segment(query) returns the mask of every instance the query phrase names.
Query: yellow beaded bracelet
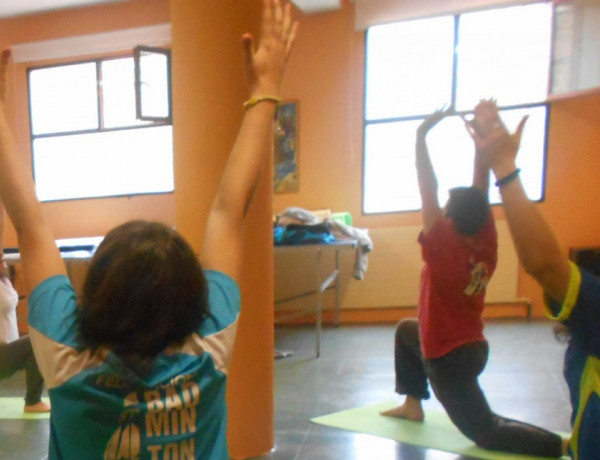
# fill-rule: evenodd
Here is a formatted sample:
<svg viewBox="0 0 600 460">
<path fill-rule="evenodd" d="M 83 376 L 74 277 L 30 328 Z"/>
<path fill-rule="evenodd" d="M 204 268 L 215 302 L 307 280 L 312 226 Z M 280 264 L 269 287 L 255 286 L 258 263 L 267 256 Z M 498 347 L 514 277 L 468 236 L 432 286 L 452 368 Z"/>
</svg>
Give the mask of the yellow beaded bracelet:
<svg viewBox="0 0 600 460">
<path fill-rule="evenodd" d="M 269 101 L 277 103 L 277 104 L 281 102 L 281 98 L 274 96 L 270 95 L 266 95 L 264 96 L 251 97 L 248 101 L 244 102 L 243 106 L 245 110 L 246 110 L 254 106 L 260 102 L 267 101 Z"/>
</svg>

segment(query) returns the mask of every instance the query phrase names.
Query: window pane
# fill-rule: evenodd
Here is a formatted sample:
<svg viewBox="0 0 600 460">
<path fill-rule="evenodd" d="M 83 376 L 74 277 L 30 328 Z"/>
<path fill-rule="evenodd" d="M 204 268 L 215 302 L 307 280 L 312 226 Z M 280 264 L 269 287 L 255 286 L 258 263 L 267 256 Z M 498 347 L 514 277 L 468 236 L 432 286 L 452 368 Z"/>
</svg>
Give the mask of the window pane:
<svg viewBox="0 0 600 460">
<path fill-rule="evenodd" d="M 365 130 L 365 152 L 363 208 L 365 213 L 373 213 L 420 209 L 420 197 L 418 191 L 416 177 L 414 173 L 414 134 L 419 122 L 397 122 L 395 123 L 369 124 Z"/>
<path fill-rule="evenodd" d="M 458 64 L 457 79 L 457 110 L 471 110 L 480 99 L 494 97 L 501 106 L 543 102 L 547 96 L 550 59 L 551 29 L 551 2 L 531 5 L 491 10 L 461 15 L 459 26 Z"/>
<path fill-rule="evenodd" d="M 417 210 L 421 208 L 421 203 L 415 166 L 415 132 L 421 120 L 412 121 L 371 124 L 365 128 L 364 213 L 372 213 Z M 431 130 L 427 137 L 427 143 L 430 155 L 438 181 L 439 204 L 443 207 L 448 198 L 448 190 L 457 186 L 468 186 L 472 185 L 474 150 L 473 143 L 465 129 L 463 121 L 458 117 L 447 117 Z M 535 200 L 541 199 L 544 173 L 546 114 L 546 106 L 500 112 L 510 132 L 514 130 L 525 113 L 529 116 L 523 135 L 517 164 L 522 170 L 521 177 L 529 198 Z M 500 203 L 500 197 L 496 187 L 490 186 L 490 199 L 491 203 Z"/>
<path fill-rule="evenodd" d="M 140 125 L 149 123 L 136 119 L 135 102 L 134 69 L 134 63 L 133 58 L 126 58 L 103 61 L 102 66 L 103 109 L 104 125 L 107 128 L 123 127 Z"/>
<path fill-rule="evenodd" d="M 364 213 L 417 210 L 421 208 L 421 202 L 415 166 L 415 138 L 416 130 L 422 120 L 368 125 L 365 132 L 365 150 Z M 438 186 L 440 205 L 444 204 L 448 196 L 448 189 L 461 185 L 470 185 L 472 182 L 473 144 L 464 127 L 464 122 L 458 117 L 449 117 L 440 122 L 428 135 L 427 139 L 431 158 L 438 178 Z"/>
<path fill-rule="evenodd" d="M 172 126 L 162 126 L 100 133 L 35 139 L 33 145 L 34 171 L 38 198 L 43 201 L 93 197 L 167 192 L 174 191 L 173 167 Z"/>
<path fill-rule="evenodd" d="M 366 119 L 371 120 L 429 113 L 446 103 L 450 103 L 454 44 L 454 17 L 443 17 L 431 19 L 410 21 L 369 28 L 367 39 L 366 86 Z"/>
<path fill-rule="evenodd" d="M 145 51 L 141 51 L 139 63 L 140 67 L 140 72 L 141 114 L 143 117 L 166 118 L 170 116 L 169 102 L 168 56 L 162 53 Z"/>
<path fill-rule="evenodd" d="M 77 131 L 82 130 L 97 129 L 99 125 L 98 120 L 97 86 L 96 67 L 95 63 L 78 64 L 32 70 L 29 75 L 32 133 L 36 135 L 40 134 Z"/>
</svg>

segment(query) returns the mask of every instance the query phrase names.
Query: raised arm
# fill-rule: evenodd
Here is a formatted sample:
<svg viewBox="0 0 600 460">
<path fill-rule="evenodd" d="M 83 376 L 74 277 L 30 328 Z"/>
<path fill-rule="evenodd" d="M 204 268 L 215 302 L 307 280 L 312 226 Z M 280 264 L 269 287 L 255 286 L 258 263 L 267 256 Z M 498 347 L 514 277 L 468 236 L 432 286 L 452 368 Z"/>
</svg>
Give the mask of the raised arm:
<svg viewBox="0 0 600 460">
<path fill-rule="evenodd" d="M 551 297 L 560 302 L 564 300 L 567 290 L 570 273 L 568 260 L 562 253 L 559 245 L 551 229 L 535 205 L 527 197 L 519 176 L 519 171 L 516 165 L 516 158 L 526 117 L 522 119 L 515 132 L 509 133 L 500 118 L 494 103 L 493 110 L 493 128 L 487 133 L 471 132 L 476 145 L 476 151 L 484 165 L 490 166 L 497 180 L 511 234 L 520 260 L 524 268 L 543 288 Z"/>
<path fill-rule="evenodd" d="M 426 137 L 429 131 L 440 121 L 452 111 L 452 107 L 445 110 L 441 109 L 436 111 L 426 118 L 417 129 L 416 138 L 416 164 L 417 176 L 422 205 L 423 232 L 426 233 L 432 228 L 436 221 L 442 217 L 442 210 L 439 204 L 438 193 L 438 184 L 427 146 Z"/>
<path fill-rule="evenodd" d="M 263 0 L 263 11 L 260 40 L 255 50 L 253 38 L 248 34 L 242 37 L 246 60 L 247 75 L 250 88 L 250 100 L 245 104 L 246 110 L 236 141 L 230 154 L 214 201 L 208 219 L 201 256 L 201 262 L 205 268 L 218 270 L 228 274 L 235 280 L 239 279 L 242 261 L 243 222 L 260 177 L 260 173 L 271 151 L 269 140 L 285 67 L 295 39 L 298 25 L 291 20 L 291 6 L 288 2 L 283 8 L 279 0 Z"/>
<path fill-rule="evenodd" d="M 496 104 L 492 98 L 487 100 L 481 100 L 474 110 L 475 117 L 470 121 L 465 120 L 465 126 L 470 133 L 476 132 L 482 135 L 487 135 L 494 129 L 497 122 L 497 116 L 495 112 Z M 489 182 L 490 172 L 489 165 L 484 164 L 476 151 L 474 158 L 473 186 L 483 190 L 488 196 L 489 192 Z"/>
<path fill-rule="evenodd" d="M 489 183 L 490 169 L 481 162 L 479 155 L 475 154 L 474 161 L 473 182 L 473 186 L 485 192 L 486 196 L 489 194 Z"/>
<path fill-rule="evenodd" d="M 10 57 L 10 50 L 4 50 L 0 58 L 0 195 L 8 214 L 16 229 L 23 270 L 26 292 L 30 293 L 36 285 L 50 276 L 67 273 L 65 267 L 50 229 L 43 218 L 41 207 L 36 195 L 32 178 L 24 163 L 15 151 L 12 135 L 6 119 L 5 106 L 5 99 L 7 83 L 7 73 Z"/>
</svg>

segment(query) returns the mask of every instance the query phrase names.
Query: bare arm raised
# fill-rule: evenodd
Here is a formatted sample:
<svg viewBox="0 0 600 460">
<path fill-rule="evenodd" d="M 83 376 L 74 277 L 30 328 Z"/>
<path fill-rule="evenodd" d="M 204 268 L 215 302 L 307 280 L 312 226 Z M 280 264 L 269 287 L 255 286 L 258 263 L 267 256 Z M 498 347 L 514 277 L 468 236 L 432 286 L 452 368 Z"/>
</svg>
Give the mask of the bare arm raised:
<svg viewBox="0 0 600 460">
<path fill-rule="evenodd" d="M 525 269 L 543 288 L 551 297 L 560 302 L 564 300 L 568 286 L 570 270 L 568 260 L 562 253 L 553 232 L 535 205 L 528 199 L 518 174 L 516 159 L 526 118 L 523 118 L 514 133 L 509 133 L 500 118 L 495 103 L 492 108 L 494 119 L 493 128 L 487 133 L 471 132 L 479 156 L 483 164 L 489 165 L 498 181 L 508 224 L 519 258 Z"/>
<path fill-rule="evenodd" d="M 219 270 L 238 280 L 240 275 L 243 234 L 243 222 L 260 177 L 260 173 L 270 152 L 268 140 L 270 135 L 275 111 L 286 64 L 294 42 L 298 26 L 291 18 L 291 4 L 281 5 L 279 0 L 264 0 L 260 40 L 256 49 L 253 38 L 247 33 L 242 39 L 246 58 L 246 68 L 250 91 L 250 99 L 236 141 L 230 154 L 214 201 L 209 216 L 202 249 L 201 262 L 205 268 Z"/>
<path fill-rule="evenodd" d="M 417 129 L 416 142 L 416 165 L 417 175 L 422 204 L 423 233 L 427 233 L 432 228 L 436 221 L 442 217 L 442 210 L 439 204 L 438 193 L 438 185 L 437 178 L 430 157 L 427 145 L 426 138 L 428 132 L 444 118 L 449 114 L 453 112 L 452 108 L 437 110 L 426 118 Z"/>
<path fill-rule="evenodd" d="M 28 293 L 42 281 L 52 276 L 66 273 L 65 265 L 56 246 L 54 237 L 43 216 L 41 206 L 37 198 L 32 178 L 21 158 L 15 152 L 13 138 L 5 115 L 5 101 L 7 82 L 7 73 L 11 54 L 9 50 L 4 50 L 0 58 L 0 196 L 5 206 L 6 210 L 16 229 L 24 276 L 25 286 Z"/>
<path fill-rule="evenodd" d="M 495 128 L 498 122 L 498 118 L 496 110 L 496 102 L 492 99 L 481 100 L 474 109 L 475 118 L 469 121 L 465 120 L 465 124 L 468 131 L 472 134 L 476 132 L 482 135 L 486 135 L 492 132 Z M 480 155 L 476 153 L 474 159 L 474 163 L 473 186 L 477 187 L 485 192 L 487 197 L 489 191 L 489 183 L 490 169 L 489 165 L 484 163 Z M 474 146 L 477 148 L 477 144 Z"/>
</svg>

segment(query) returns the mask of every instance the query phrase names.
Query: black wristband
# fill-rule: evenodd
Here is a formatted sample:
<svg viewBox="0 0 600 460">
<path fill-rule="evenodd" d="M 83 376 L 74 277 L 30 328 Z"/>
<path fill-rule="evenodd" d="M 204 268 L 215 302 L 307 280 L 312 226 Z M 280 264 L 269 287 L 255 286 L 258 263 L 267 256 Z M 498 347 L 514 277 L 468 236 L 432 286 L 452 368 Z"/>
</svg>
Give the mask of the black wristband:
<svg viewBox="0 0 600 460">
<path fill-rule="evenodd" d="M 513 171 L 507 175 L 500 179 L 495 182 L 495 186 L 499 187 L 499 188 L 511 182 L 518 177 L 519 174 L 521 170 L 522 169 L 518 168 Z"/>
</svg>

